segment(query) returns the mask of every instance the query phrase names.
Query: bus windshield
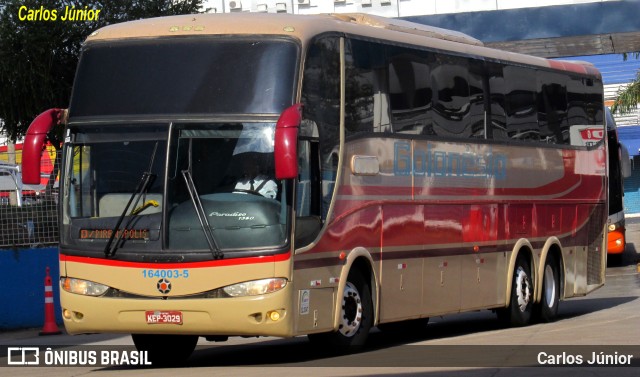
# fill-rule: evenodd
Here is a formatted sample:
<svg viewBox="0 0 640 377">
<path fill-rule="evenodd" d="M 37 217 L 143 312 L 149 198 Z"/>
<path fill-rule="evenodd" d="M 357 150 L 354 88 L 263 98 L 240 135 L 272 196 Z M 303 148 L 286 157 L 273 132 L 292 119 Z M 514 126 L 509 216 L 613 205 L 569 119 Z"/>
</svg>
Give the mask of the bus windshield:
<svg viewBox="0 0 640 377">
<path fill-rule="evenodd" d="M 287 39 L 271 37 L 247 39 L 240 37 L 201 37 L 186 38 L 155 38 L 107 41 L 88 43 L 84 49 L 79 64 L 71 100 L 70 117 L 157 115 L 232 114 L 278 114 L 291 105 L 295 82 L 298 51 L 297 44 Z"/>
<path fill-rule="evenodd" d="M 275 179 L 273 149 L 275 122 L 231 122 L 227 123 L 181 123 L 157 125 L 81 127 L 74 130 L 67 145 L 64 217 L 64 225 L 70 228 L 66 242 L 79 248 L 102 250 L 110 238 L 115 238 L 113 247 L 108 246 L 111 254 L 137 251 L 213 252 L 213 247 L 207 238 L 212 237 L 216 252 L 268 250 L 282 247 L 287 240 L 287 213 L 285 185 Z"/>
</svg>

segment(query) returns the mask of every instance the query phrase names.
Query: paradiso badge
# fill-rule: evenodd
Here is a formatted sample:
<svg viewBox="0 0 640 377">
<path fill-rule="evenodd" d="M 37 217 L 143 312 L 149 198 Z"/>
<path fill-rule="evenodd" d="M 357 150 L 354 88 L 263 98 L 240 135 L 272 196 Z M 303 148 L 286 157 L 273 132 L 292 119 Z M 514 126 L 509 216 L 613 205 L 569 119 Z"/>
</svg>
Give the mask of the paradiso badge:
<svg viewBox="0 0 640 377">
<path fill-rule="evenodd" d="M 171 282 L 168 280 L 164 278 L 162 279 L 160 279 L 157 283 L 157 288 L 160 293 L 164 294 L 168 294 L 171 290 Z"/>
</svg>

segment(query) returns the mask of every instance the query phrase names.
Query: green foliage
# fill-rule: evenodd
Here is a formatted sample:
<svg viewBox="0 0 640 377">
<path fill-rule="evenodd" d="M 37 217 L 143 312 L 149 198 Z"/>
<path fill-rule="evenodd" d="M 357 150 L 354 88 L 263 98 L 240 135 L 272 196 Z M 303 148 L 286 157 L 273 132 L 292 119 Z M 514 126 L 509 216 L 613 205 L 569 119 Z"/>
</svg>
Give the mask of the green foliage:
<svg viewBox="0 0 640 377">
<path fill-rule="evenodd" d="M 621 114 L 628 113 L 635 110 L 640 102 L 640 71 L 638 71 L 635 80 L 627 86 L 618 91 L 617 96 L 611 108 L 611 112 Z M 640 58 L 640 52 L 631 53 L 636 59 Z M 629 58 L 626 52 L 623 56 L 625 61 Z"/>
<path fill-rule="evenodd" d="M 618 92 L 618 96 L 614 102 L 611 108 L 613 113 L 628 113 L 635 110 L 637 108 L 637 104 L 640 103 L 640 72 L 638 72 L 635 80 L 628 86 Z"/>
<path fill-rule="evenodd" d="M 152 0 L 148 1 L 110 0 L 46 0 L 0 0 L 0 121 L 0 126 L 5 134 L 14 141 L 25 133 L 32 120 L 41 112 L 49 108 L 57 107 L 64 108 L 68 106 L 80 48 L 85 38 L 93 31 L 105 25 L 138 19 L 170 15 L 198 13 L 204 0 Z M 101 10 L 98 21 L 63 22 L 59 19 L 55 21 L 20 21 L 19 8 L 23 6 L 35 10 L 41 9 L 58 10 L 59 17 L 63 14 L 66 6 Z"/>
</svg>

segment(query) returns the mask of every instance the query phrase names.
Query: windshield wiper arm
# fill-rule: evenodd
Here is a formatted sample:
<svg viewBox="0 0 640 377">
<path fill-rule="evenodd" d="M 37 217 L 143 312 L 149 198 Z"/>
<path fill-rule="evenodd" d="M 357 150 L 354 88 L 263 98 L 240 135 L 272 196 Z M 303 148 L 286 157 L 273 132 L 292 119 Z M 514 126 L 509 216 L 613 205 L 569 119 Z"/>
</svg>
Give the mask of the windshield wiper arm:
<svg viewBox="0 0 640 377">
<path fill-rule="evenodd" d="M 129 209 L 133 200 L 137 197 L 133 208 L 136 208 L 138 203 L 142 197 L 142 193 L 148 188 L 155 178 L 155 174 L 151 174 L 150 172 L 144 172 L 141 178 L 139 185 L 131 196 L 120 216 L 111 234 L 104 251 L 106 257 L 111 257 L 115 255 L 118 245 L 122 238 L 124 232 L 118 232 L 121 224 Z M 132 219 L 141 211 L 131 213 Z M 117 233 L 119 233 L 116 242 L 113 243 Z M 130 219 L 125 228 L 131 223 Z"/>
<path fill-rule="evenodd" d="M 158 142 L 156 142 L 152 153 L 148 170 L 143 173 L 137 187 L 132 194 L 128 201 L 111 233 L 104 250 L 105 257 L 111 257 L 115 256 L 118 246 L 123 236 L 124 232 L 118 232 L 121 224 L 128 211 L 131 206 L 132 202 L 136 199 L 133 206 L 134 210 L 130 213 L 131 219 L 126 223 L 125 230 L 131 223 L 132 219 L 145 209 L 145 202 L 140 210 L 136 207 L 145 192 L 155 179 L 156 175 L 151 172 L 158 146 Z M 113 242 L 117 235 L 117 239 L 115 243 Z"/>
<path fill-rule="evenodd" d="M 195 186 L 193 182 L 191 174 L 189 170 L 182 170 L 182 174 L 186 184 L 187 189 L 197 215 L 200 224 L 202 228 L 208 245 L 214 259 L 220 259 L 224 257 L 223 253 L 220 249 L 216 241 L 206 215 Z"/>
</svg>

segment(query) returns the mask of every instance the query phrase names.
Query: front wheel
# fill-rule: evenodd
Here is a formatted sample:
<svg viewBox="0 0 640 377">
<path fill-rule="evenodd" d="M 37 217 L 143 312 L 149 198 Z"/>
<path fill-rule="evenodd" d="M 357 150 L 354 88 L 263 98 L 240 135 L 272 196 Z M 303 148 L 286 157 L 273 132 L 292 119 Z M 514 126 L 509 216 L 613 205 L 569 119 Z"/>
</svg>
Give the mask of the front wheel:
<svg viewBox="0 0 640 377">
<path fill-rule="evenodd" d="M 166 366 L 167 365 L 179 365 L 185 363 L 194 350 L 198 340 L 198 336 L 184 335 L 138 334 L 132 334 L 132 338 L 137 350 L 147 352 L 149 360 L 154 365 Z"/>
<path fill-rule="evenodd" d="M 352 352 L 362 347 L 366 341 L 370 329 L 373 323 L 373 309 L 370 285 L 359 271 L 355 270 L 350 272 L 341 297 L 340 323 L 337 331 L 328 333 L 316 334 L 310 334 L 309 338 L 312 342 L 321 344 L 323 346 L 328 346 L 340 352 Z"/>
<path fill-rule="evenodd" d="M 510 299 L 510 303 L 508 307 L 498 311 L 498 316 L 501 321 L 510 326 L 524 326 L 530 323 L 533 310 L 533 286 L 531 278 L 531 269 L 528 261 L 524 255 L 520 254 L 517 258 L 512 279 L 512 285 Z"/>
</svg>

